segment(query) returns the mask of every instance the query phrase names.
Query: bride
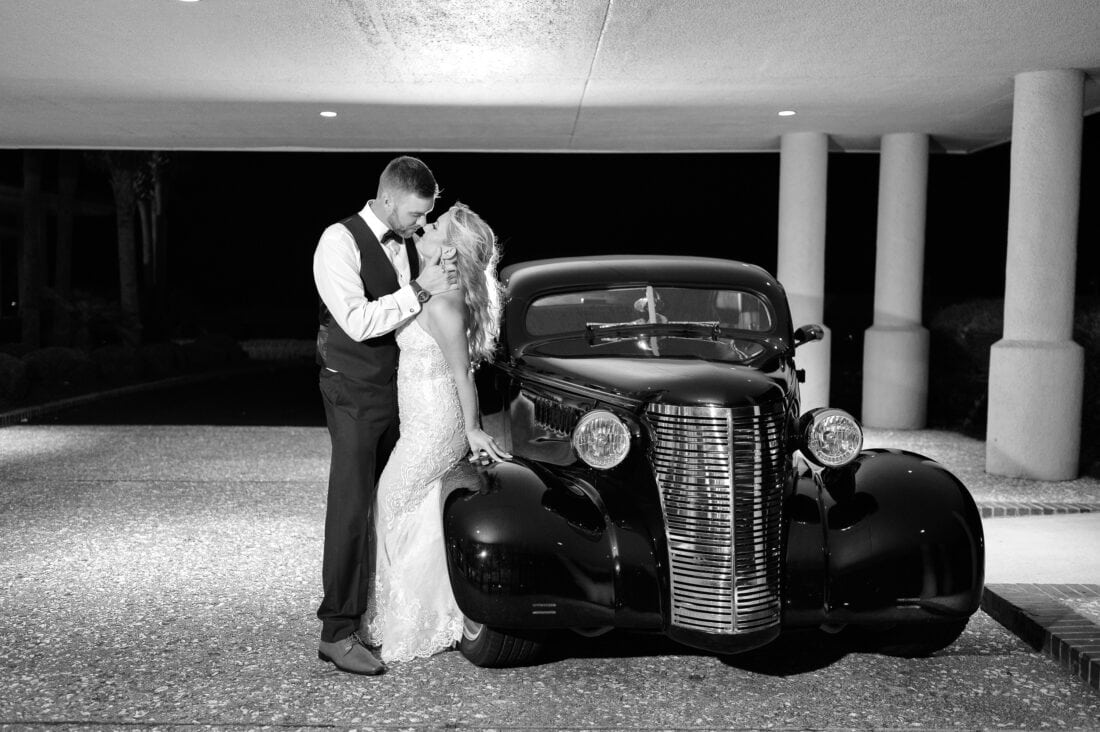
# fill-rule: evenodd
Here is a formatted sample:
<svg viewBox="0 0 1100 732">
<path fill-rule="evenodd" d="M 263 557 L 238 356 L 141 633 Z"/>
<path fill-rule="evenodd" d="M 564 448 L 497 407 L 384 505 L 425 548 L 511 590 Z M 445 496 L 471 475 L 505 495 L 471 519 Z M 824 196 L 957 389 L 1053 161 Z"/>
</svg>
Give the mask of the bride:
<svg viewBox="0 0 1100 732">
<path fill-rule="evenodd" d="M 458 202 L 426 228 L 416 247 L 423 258 L 430 260 L 443 248 L 454 249 L 459 288 L 431 297 L 419 315 L 396 333 L 400 356 L 397 378 L 400 437 L 379 479 L 375 522 L 377 541 L 375 581 L 362 627 L 367 628 L 368 644 L 381 646 L 381 659 L 387 663 L 425 657 L 453 646 L 461 638 L 463 617 L 453 597 L 448 576 L 442 530 L 441 475 L 470 451 L 496 461 L 509 458 L 480 427 L 473 371 L 478 363 L 491 358 L 499 328 L 499 287 L 494 272 L 500 253 L 490 226 L 466 206 Z"/>
</svg>

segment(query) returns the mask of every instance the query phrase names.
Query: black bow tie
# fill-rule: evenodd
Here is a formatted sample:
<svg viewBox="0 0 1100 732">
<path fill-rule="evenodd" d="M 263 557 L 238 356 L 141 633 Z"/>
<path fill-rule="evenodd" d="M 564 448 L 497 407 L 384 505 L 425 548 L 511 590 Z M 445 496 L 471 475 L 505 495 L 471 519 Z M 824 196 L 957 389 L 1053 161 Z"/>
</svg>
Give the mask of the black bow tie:
<svg viewBox="0 0 1100 732">
<path fill-rule="evenodd" d="M 391 241 L 395 241 L 402 244 L 404 243 L 404 239 L 397 234 L 393 230 L 389 230 L 382 235 L 381 242 L 384 245 Z"/>
</svg>

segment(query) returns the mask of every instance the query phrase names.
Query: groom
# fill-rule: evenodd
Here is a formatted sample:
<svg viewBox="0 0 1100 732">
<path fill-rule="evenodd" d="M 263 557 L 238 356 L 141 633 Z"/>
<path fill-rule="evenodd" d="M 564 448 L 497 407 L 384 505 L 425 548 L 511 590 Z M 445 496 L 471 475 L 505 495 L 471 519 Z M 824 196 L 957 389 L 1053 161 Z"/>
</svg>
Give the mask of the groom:
<svg viewBox="0 0 1100 732">
<path fill-rule="evenodd" d="M 332 446 L 327 503 L 322 574 L 324 597 L 316 613 L 323 625 L 318 657 L 348 672 L 375 676 L 386 670 L 358 633 L 374 572 L 374 511 L 376 481 L 397 439 L 396 372 L 399 352 L 392 331 L 415 316 L 431 296 L 455 287 L 454 262 L 426 261 L 422 270 L 412 236 L 424 224 L 440 191 L 430 170 L 421 160 L 404 155 L 391 161 L 381 174 L 376 196 L 359 213 L 325 229 L 313 257 L 314 280 L 321 300 L 317 355 L 321 367 L 319 379 Z"/>
</svg>

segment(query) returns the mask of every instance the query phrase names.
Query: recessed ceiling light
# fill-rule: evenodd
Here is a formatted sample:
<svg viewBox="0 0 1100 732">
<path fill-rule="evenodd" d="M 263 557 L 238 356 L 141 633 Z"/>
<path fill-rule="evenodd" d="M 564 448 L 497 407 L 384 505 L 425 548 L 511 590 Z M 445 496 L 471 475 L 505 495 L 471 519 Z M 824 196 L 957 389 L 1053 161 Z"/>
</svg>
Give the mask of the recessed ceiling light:
<svg viewBox="0 0 1100 732">
<path fill-rule="evenodd" d="M 190 3 L 197 2 L 200 0 L 178 0 L 181 2 Z"/>
<path fill-rule="evenodd" d="M 328 118 L 333 118 L 337 116 L 337 112 L 328 110 L 320 112 L 320 116 Z"/>
<path fill-rule="evenodd" d="M 778 116 L 786 117 L 793 116 L 797 113 L 793 110 L 784 110 L 778 112 Z"/>
</svg>

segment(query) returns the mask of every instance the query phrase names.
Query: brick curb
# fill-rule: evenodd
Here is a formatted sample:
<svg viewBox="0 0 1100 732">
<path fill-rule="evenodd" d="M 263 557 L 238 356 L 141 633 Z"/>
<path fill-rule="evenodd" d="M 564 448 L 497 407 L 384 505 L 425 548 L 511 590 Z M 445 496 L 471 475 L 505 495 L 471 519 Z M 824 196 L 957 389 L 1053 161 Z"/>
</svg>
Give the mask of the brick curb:
<svg viewBox="0 0 1100 732">
<path fill-rule="evenodd" d="M 1062 502 L 1021 502 L 979 501 L 978 506 L 982 518 L 993 518 L 1085 513 L 1100 512 L 1100 503 Z"/>
<path fill-rule="evenodd" d="M 1100 598 L 1100 585 L 1078 584 L 995 584 L 984 587 L 981 609 L 1042 654 L 1046 655 L 1096 691 L 1100 693 L 1100 626 L 1076 612 L 1059 600 Z"/>
</svg>

